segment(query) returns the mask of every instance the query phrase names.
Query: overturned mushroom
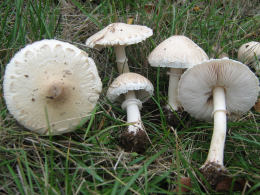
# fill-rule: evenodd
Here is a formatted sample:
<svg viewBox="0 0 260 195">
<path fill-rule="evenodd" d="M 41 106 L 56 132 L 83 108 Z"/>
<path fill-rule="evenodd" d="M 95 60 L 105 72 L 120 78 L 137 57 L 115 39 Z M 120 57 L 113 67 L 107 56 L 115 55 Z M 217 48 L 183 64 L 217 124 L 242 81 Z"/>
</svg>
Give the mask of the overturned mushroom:
<svg viewBox="0 0 260 195">
<path fill-rule="evenodd" d="M 202 63 L 187 70 L 182 76 L 179 83 L 179 99 L 184 109 L 197 119 L 210 120 L 212 116 L 214 119 L 214 126 L 212 138 L 208 155 L 206 161 L 200 169 L 203 174 L 209 183 L 213 185 L 217 184 L 221 178 L 226 172 L 223 162 L 224 154 L 224 148 L 226 133 L 226 114 L 242 114 L 248 111 L 254 104 L 256 102 L 259 90 L 259 81 L 252 71 L 248 67 L 241 63 L 230 59 L 214 59 Z"/>
<path fill-rule="evenodd" d="M 149 37 L 153 35 L 153 30 L 145 26 L 138 25 L 134 25 L 122 23 L 112 23 L 100 31 L 90 37 L 86 40 L 86 44 L 88 47 L 100 49 L 107 46 L 114 46 L 115 51 L 116 55 L 117 67 L 120 74 L 123 73 L 129 72 L 129 69 L 126 55 L 125 50 L 125 46 L 135 44 L 141 42 Z"/>
<path fill-rule="evenodd" d="M 125 73 L 117 77 L 110 86 L 107 92 L 107 98 L 112 102 L 118 101 L 118 102 L 122 103 L 121 108 L 127 111 L 127 121 L 129 124 L 128 129 L 121 136 L 122 140 L 122 144 L 126 151 L 132 151 L 140 153 L 144 152 L 146 146 L 148 142 L 148 138 L 141 120 L 140 110 L 142 107 L 142 103 L 146 101 L 150 98 L 153 93 L 153 86 L 150 81 L 141 75 L 134 73 Z"/>
<path fill-rule="evenodd" d="M 87 53 L 68 43 L 55 40 L 42 40 L 29 45 L 17 52 L 6 67 L 3 85 L 4 87 L 4 97 L 9 111 L 17 120 L 21 124 L 25 127 L 40 134 L 53 135 L 69 132 L 75 129 L 82 119 L 88 117 L 95 106 L 102 88 L 102 84 L 98 74 L 97 69 L 93 60 L 89 58 Z"/>
<path fill-rule="evenodd" d="M 168 72 L 169 76 L 168 101 L 168 109 L 171 110 L 171 108 L 177 111 L 181 106 L 178 100 L 178 84 L 180 77 L 184 70 L 195 65 L 200 63 L 203 61 L 208 60 L 208 56 L 200 47 L 187 37 L 175 35 L 165 40 L 156 47 L 149 55 L 148 60 L 151 66 L 158 67 L 166 67 L 170 68 L 170 72 Z"/>
</svg>

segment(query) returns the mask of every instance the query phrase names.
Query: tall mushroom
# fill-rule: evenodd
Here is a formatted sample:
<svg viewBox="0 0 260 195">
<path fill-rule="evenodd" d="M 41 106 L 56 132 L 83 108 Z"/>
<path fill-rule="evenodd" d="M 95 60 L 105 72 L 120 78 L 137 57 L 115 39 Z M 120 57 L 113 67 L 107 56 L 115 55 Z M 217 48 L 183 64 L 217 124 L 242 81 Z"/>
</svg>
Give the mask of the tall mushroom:
<svg viewBox="0 0 260 195">
<path fill-rule="evenodd" d="M 122 103 L 121 108 L 127 111 L 127 122 L 131 125 L 129 125 L 127 130 L 121 136 L 122 144 L 126 151 L 132 151 L 140 153 L 144 152 L 146 146 L 148 142 L 148 138 L 143 125 L 141 118 L 140 111 L 142 107 L 142 103 L 148 100 L 152 96 L 153 92 L 153 86 L 151 82 L 143 76 L 136 73 L 123 73 L 113 81 L 109 88 L 107 92 L 107 98 L 112 102 L 116 102 Z"/>
<path fill-rule="evenodd" d="M 246 43 L 241 46 L 238 51 L 238 60 L 246 64 L 255 69 L 257 75 L 260 75 L 260 42 L 252 41 L 247 43 Z"/>
<path fill-rule="evenodd" d="M 210 120 L 213 115 L 214 121 L 214 128 L 210 147 L 206 161 L 200 169 L 208 181 L 213 185 L 217 184 L 222 175 L 226 173 L 226 170 L 223 163 L 224 153 L 224 148 L 226 133 L 226 114 L 242 114 L 248 111 L 254 104 L 256 102 L 259 90 L 259 81 L 252 71 L 245 65 L 237 61 L 229 59 L 213 59 L 195 66 L 187 70 L 182 76 L 179 83 L 179 99 L 184 109 L 194 117 L 199 119 Z"/>
<path fill-rule="evenodd" d="M 180 77 L 183 72 L 183 70 L 191 67 L 204 61 L 209 59 L 207 55 L 200 47 L 187 37 L 178 35 L 175 35 L 165 40 L 156 47 L 149 55 L 148 60 L 151 66 L 158 67 L 166 67 L 170 68 L 170 72 L 168 72 L 169 76 L 168 101 L 168 109 L 171 110 L 171 108 L 177 111 L 181 106 L 178 100 L 178 84 Z"/>
<path fill-rule="evenodd" d="M 153 30 L 145 26 L 138 25 L 134 25 L 122 23 L 112 23 L 100 31 L 90 37 L 86 40 L 86 44 L 88 47 L 100 49 L 107 46 L 114 46 L 116 57 L 117 67 L 120 74 L 124 73 L 129 72 L 129 69 L 126 55 L 125 50 L 125 46 L 135 44 L 141 42 L 149 37 L 153 35 Z"/>
<path fill-rule="evenodd" d="M 68 43 L 56 40 L 42 40 L 29 45 L 17 52 L 6 67 L 3 85 L 4 91 L 4 97 L 9 111 L 17 120 L 21 124 L 25 127 L 40 134 L 48 135 L 50 134 L 54 135 L 69 132 L 75 129 L 82 119 L 88 117 L 96 104 L 102 89 L 102 84 L 93 60 L 89 58 L 87 53 Z"/>
</svg>

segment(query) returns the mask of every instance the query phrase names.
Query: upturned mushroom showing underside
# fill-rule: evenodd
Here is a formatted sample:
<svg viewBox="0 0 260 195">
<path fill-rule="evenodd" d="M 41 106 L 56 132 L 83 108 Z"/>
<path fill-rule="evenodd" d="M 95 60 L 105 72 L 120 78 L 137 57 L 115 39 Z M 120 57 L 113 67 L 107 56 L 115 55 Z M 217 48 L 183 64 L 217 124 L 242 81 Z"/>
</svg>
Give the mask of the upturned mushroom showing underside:
<svg viewBox="0 0 260 195">
<path fill-rule="evenodd" d="M 206 161 L 200 169 L 210 184 L 215 185 L 226 172 L 223 162 L 224 154 L 224 149 L 226 133 L 226 114 L 232 115 L 233 114 L 242 114 L 248 111 L 256 102 L 259 91 L 259 81 L 252 71 L 245 65 L 236 61 L 228 59 L 215 59 L 204 62 L 189 69 L 182 75 L 179 84 L 179 98 L 185 110 L 191 114 L 195 118 L 199 119 L 210 120 L 213 116 L 214 120 L 214 126 L 212 138 L 208 155 Z"/>
<path fill-rule="evenodd" d="M 48 135 L 50 134 L 54 135 L 69 132 L 75 129 L 82 119 L 88 117 L 95 106 L 102 88 L 102 84 L 97 71 L 94 61 L 88 57 L 87 53 L 68 43 L 55 40 L 42 40 L 27 46 L 18 52 L 10 61 L 6 68 L 4 79 L 4 97 L 9 111 L 17 120 L 21 124 L 25 127 L 40 134 Z"/>
</svg>

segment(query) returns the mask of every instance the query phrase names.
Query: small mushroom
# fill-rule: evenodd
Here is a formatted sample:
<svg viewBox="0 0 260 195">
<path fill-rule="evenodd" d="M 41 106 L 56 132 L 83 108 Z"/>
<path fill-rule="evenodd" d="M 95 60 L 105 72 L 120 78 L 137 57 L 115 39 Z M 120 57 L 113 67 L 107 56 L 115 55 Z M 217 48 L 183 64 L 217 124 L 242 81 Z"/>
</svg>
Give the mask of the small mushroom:
<svg viewBox="0 0 260 195">
<path fill-rule="evenodd" d="M 88 117 L 96 104 L 102 89 L 102 84 L 93 60 L 89 58 L 87 53 L 68 43 L 56 40 L 42 40 L 29 45 L 17 52 L 6 67 L 3 85 L 4 87 L 4 97 L 9 111 L 17 120 L 21 124 L 25 127 L 40 134 L 53 135 L 69 132 L 75 129 L 82 119 Z"/>
<path fill-rule="evenodd" d="M 117 67 L 120 74 L 122 73 L 129 72 L 129 69 L 126 55 L 125 50 L 125 46 L 135 44 L 141 42 L 149 37 L 153 35 L 153 30 L 145 26 L 138 25 L 134 25 L 122 23 L 112 23 L 100 31 L 90 37 L 86 40 L 86 44 L 88 47 L 100 49 L 107 46 L 114 46 L 115 51 L 116 55 Z"/>
<path fill-rule="evenodd" d="M 258 42 L 252 41 L 247 43 L 246 43 L 241 46 L 238 51 L 238 60 L 245 64 L 246 64 L 255 69 L 257 75 L 259 75 L 260 73 L 260 43 Z"/>
<path fill-rule="evenodd" d="M 245 65 L 237 61 L 229 59 L 213 59 L 195 66 L 187 70 L 181 77 L 179 84 L 179 99 L 184 109 L 194 117 L 198 119 L 210 120 L 214 116 L 214 126 L 212 138 L 207 158 L 205 162 L 200 169 L 203 174 L 209 183 L 213 185 L 216 185 L 221 177 L 227 173 L 226 169 L 223 164 L 225 139 L 226 135 L 226 114 L 242 114 L 248 111 L 254 104 L 256 102 L 259 90 L 259 81 L 252 71 Z"/>
<path fill-rule="evenodd" d="M 193 66 L 200 63 L 205 60 L 208 60 L 208 57 L 204 50 L 202 49 L 190 39 L 184 36 L 175 35 L 165 40 L 156 47 L 149 55 L 148 60 L 151 66 L 156 67 L 167 67 L 171 69 L 168 73 L 170 77 L 169 81 L 168 96 L 168 109 L 171 110 L 171 108 L 177 111 L 181 106 L 178 100 L 178 84 L 180 77 L 183 72 L 183 70 Z"/>
<path fill-rule="evenodd" d="M 141 118 L 140 111 L 142 107 L 142 103 L 148 100 L 152 96 L 154 88 L 151 82 L 143 76 L 136 73 L 123 73 L 113 81 L 109 88 L 107 92 L 107 98 L 112 102 L 116 102 L 122 103 L 121 108 L 127 111 L 127 123 L 129 123 L 128 129 L 121 136 L 122 140 L 122 144 L 126 151 L 136 152 L 140 153 L 144 152 L 146 146 L 148 142 L 148 138 L 143 125 Z"/>
</svg>

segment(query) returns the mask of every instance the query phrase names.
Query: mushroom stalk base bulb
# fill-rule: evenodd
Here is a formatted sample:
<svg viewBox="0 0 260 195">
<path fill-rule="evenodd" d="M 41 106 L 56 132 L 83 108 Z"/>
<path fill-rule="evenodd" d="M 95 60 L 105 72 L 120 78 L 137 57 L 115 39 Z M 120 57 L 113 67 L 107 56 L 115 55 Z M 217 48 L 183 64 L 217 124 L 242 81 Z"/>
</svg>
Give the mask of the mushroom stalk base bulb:
<svg viewBox="0 0 260 195">
<path fill-rule="evenodd" d="M 56 82 L 58 83 L 54 83 L 49 86 L 48 87 L 46 98 L 54 100 L 59 100 L 64 94 L 64 87 L 62 83 Z"/>
<path fill-rule="evenodd" d="M 115 46 L 116 59 L 117 65 L 118 70 L 120 74 L 130 72 L 129 69 L 127 61 L 128 61 L 127 57 L 126 56 L 125 50 L 125 46 L 117 45 L 119 46 Z"/>
<path fill-rule="evenodd" d="M 214 110 L 212 114 L 214 115 L 214 126 L 212 138 L 209 151 L 207 158 L 207 159 L 204 164 L 200 169 L 208 181 L 213 185 L 215 185 L 222 176 L 227 173 L 227 172 L 223 164 L 224 150 L 225 141 L 226 135 L 226 110 L 225 95 L 225 91 L 223 87 L 215 87 L 213 90 L 213 98 Z"/>
<path fill-rule="evenodd" d="M 169 76 L 169 80 L 168 97 L 168 106 L 167 106 L 169 110 L 174 109 L 176 111 L 182 106 L 178 100 L 178 84 L 181 76 L 183 72 L 183 69 L 174 68 L 170 68 Z"/>
</svg>

